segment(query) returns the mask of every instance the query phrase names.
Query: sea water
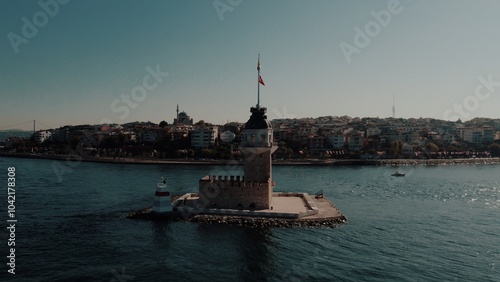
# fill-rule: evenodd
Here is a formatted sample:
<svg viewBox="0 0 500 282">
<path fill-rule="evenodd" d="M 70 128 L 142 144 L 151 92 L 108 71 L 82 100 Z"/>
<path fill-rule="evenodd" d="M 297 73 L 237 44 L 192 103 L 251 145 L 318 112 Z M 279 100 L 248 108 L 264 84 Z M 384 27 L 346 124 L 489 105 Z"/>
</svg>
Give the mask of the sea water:
<svg viewBox="0 0 500 282">
<path fill-rule="evenodd" d="M 232 166 L 142 165 L 88 163 L 72 161 L 59 179 L 53 168 L 66 162 L 0 157 L 0 182 L 4 189 L 1 210 L 3 224 L 0 248 L 4 261 L 0 277 L 4 281 L 500 281 L 500 165 L 415 166 L 399 167 L 406 177 L 393 177 L 396 168 L 371 166 L 339 167 L 280 166 L 273 168 L 273 178 L 276 183 L 275 191 L 302 191 L 313 194 L 321 190 L 348 218 L 349 222 L 336 228 L 246 228 L 235 226 L 181 222 L 157 222 L 126 219 L 127 212 L 152 205 L 157 180 L 163 175 L 172 194 L 196 192 L 198 180 L 205 175 L 242 175 L 242 167 Z M 15 275 L 8 273 L 7 218 L 7 167 L 16 168 L 16 246 Z"/>
</svg>

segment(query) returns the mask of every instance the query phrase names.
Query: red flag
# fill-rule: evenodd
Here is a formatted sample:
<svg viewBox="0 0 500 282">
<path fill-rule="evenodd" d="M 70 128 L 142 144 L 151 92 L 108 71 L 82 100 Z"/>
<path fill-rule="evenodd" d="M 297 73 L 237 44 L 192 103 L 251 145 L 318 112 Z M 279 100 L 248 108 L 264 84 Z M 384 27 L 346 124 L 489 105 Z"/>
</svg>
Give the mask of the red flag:
<svg viewBox="0 0 500 282">
<path fill-rule="evenodd" d="M 264 87 L 265 85 L 265 84 L 261 76 L 259 74 L 259 83 L 263 85 Z"/>
</svg>

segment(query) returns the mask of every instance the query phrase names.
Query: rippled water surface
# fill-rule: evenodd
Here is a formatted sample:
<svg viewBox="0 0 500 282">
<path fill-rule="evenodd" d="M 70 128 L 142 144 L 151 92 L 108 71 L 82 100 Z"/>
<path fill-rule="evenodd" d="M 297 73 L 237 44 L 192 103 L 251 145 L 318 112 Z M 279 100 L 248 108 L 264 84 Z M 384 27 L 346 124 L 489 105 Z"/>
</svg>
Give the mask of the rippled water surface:
<svg viewBox="0 0 500 282">
<path fill-rule="evenodd" d="M 198 166 L 134 165 L 79 163 L 58 182 L 52 167 L 54 161 L 7 158 L 0 158 L 1 182 L 6 187 L 7 166 L 16 166 L 16 211 L 18 222 L 16 226 L 16 276 L 8 275 L 5 263 L 0 280 L 17 281 L 272 281 L 500 281 L 500 165 L 467 166 L 401 167 L 406 177 L 392 177 L 395 167 L 275 167 L 273 173 L 277 191 L 303 191 L 314 193 L 320 190 L 347 216 L 350 222 L 335 229 L 318 229 L 282 228 L 254 229 L 231 226 L 175 222 L 168 223 L 131 220 L 124 218 L 128 211 L 151 205 L 157 178 L 164 175 L 173 194 L 196 191 L 198 179 L 207 174 L 241 174 L 240 168 L 220 166 Z M 2 252 L 7 255 L 7 232 L 2 231 Z M 6 204 L 1 204 L 1 209 L 6 226 Z"/>
</svg>

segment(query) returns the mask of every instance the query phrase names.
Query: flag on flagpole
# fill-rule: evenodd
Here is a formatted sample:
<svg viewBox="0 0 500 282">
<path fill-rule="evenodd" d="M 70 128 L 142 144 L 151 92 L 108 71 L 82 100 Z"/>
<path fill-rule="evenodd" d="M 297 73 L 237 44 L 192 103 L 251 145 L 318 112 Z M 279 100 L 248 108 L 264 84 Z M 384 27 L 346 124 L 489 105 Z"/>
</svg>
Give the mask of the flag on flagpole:
<svg viewBox="0 0 500 282">
<path fill-rule="evenodd" d="M 259 83 L 263 85 L 264 87 L 265 85 L 265 84 L 261 76 L 259 74 Z"/>
</svg>

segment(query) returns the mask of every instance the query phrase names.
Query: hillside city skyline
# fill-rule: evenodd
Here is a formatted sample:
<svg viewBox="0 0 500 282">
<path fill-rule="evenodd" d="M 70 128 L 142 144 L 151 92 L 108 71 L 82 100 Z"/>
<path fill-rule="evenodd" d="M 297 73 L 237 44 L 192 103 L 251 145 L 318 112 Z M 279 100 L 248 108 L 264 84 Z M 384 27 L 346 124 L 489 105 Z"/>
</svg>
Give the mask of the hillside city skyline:
<svg viewBox="0 0 500 282">
<path fill-rule="evenodd" d="M 313 157 L 328 158 L 344 157 L 395 158 L 432 158 L 445 156 L 456 157 L 484 157 L 500 155 L 500 119 L 478 118 L 468 121 L 446 121 L 428 118 L 393 118 L 332 116 L 313 118 L 284 118 L 271 121 L 274 132 L 273 142 L 279 145 L 274 157 L 281 158 Z M 4 142 L 0 139 L 0 149 L 7 152 L 52 155 L 78 154 L 84 156 L 109 157 L 153 157 L 157 158 L 196 157 L 218 158 L 226 159 L 239 158 L 240 154 L 238 147 L 241 142 L 245 124 L 240 122 L 229 122 L 223 125 L 212 124 L 201 119 L 197 122 L 185 112 L 178 110 L 172 122 L 131 122 L 122 124 L 80 125 L 59 127 L 55 129 L 39 130 L 32 134 L 18 138 L 7 133 L 1 134 L 7 136 Z"/>
<path fill-rule="evenodd" d="M 385 119 L 392 120 L 416 120 L 420 119 L 427 120 L 436 120 L 444 122 L 474 122 L 474 120 L 480 120 L 484 119 L 491 120 L 495 120 L 500 119 L 500 117 L 496 118 L 474 117 L 467 120 L 458 119 L 449 121 L 435 118 L 425 117 L 411 117 L 407 118 L 386 116 L 387 117 L 371 116 L 352 116 L 348 115 L 338 116 L 333 115 L 310 117 L 297 117 L 290 113 L 287 113 L 284 117 L 280 117 L 269 120 L 273 122 L 284 120 L 307 120 L 325 118 L 330 117 L 334 118 L 345 117 L 353 119 L 368 119 L 372 118 L 384 120 Z M 143 120 L 138 120 L 122 123 L 103 123 L 99 124 L 79 123 L 74 124 L 60 123 L 60 125 L 53 127 L 48 127 L 45 123 L 35 120 L 36 131 L 54 129 L 66 126 L 96 125 L 106 125 L 113 124 L 120 125 L 130 123 L 153 123 L 158 124 L 163 121 L 167 122 L 169 124 L 174 123 L 165 119 L 159 121 Z M 0 127 L 0 132 L 19 131 L 33 132 L 33 120 L 29 120 L 19 124 L 24 126 L 11 125 L 9 126 Z M 201 121 L 209 124 L 218 125 L 223 125 L 229 123 L 237 123 L 244 124 L 246 121 L 227 120 L 222 123 L 216 123 L 204 118 L 195 119 L 193 118 L 194 123 Z"/>
<path fill-rule="evenodd" d="M 495 120 L 500 119 L 500 116 L 495 118 L 483 117 L 472 117 L 469 119 L 462 119 L 459 117 L 455 120 L 445 120 L 437 118 L 427 117 L 411 117 L 407 118 L 395 116 L 396 117 L 388 116 L 383 117 L 377 116 L 356 116 L 344 115 L 340 116 L 336 115 L 297 117 L 292 113 L 288 112 L 286 106 L 282 112 L 276 109 L 268 110 L 268 117 L 270 121 L 291 120 L 305 120 L 327 118 L 329 117 L 334 118 L 345 117 L 353 119 L 368 119 L 372 118 L 384 120 L 384 119 L 405 120 L 413 120 L 417 119 L 432 120 L 436 120 L 444 122 L 468 122 L 485 119 L 490 120 Z M 167 122 L 169 124 L 173 124 L 173 120 L 175 120 L 175 111 L 174 113 L 174 117 L 170 118 L 166 118 L 158 121 L 146 120 L 138 120 L 121 123 L 99 123 L 93 124 L 87 123 L 83 123 L 70 124 L 62 122 L 58 126 L 52 127 L 47 125 L 41 121 L 37 120 L 30 120 L 12 125 L 2 125 L 0 128 L 0 132 L 17 131 L 24 131 L 33 132 L 33 121 L 35 121 L 36 131 L 41 130 L 46 130 L 58 128 L 66 126 L 93 125 L 103 125 L 116 124 L 118 125 L 130 123 L 142 123 L 149 122 L 157 124 L 163 121 Z M 189 115 L 193 120 L 193 124 L 200 121 L 215 125 L 222 125 L 233 122 L 242 124 L 246 122 L 245 120 L 233 120 L 227 119 L 225 122 L 219 123 L 214 122 L 203 117 L 203 115 L 198 119 Z M 183 113 L 189 114 L 189 111 L 180 111 Z M 272 115 L 276 115 L 273 119 Z M 269 114 L 271 111 L 271 117 Z"/>
</svg>

